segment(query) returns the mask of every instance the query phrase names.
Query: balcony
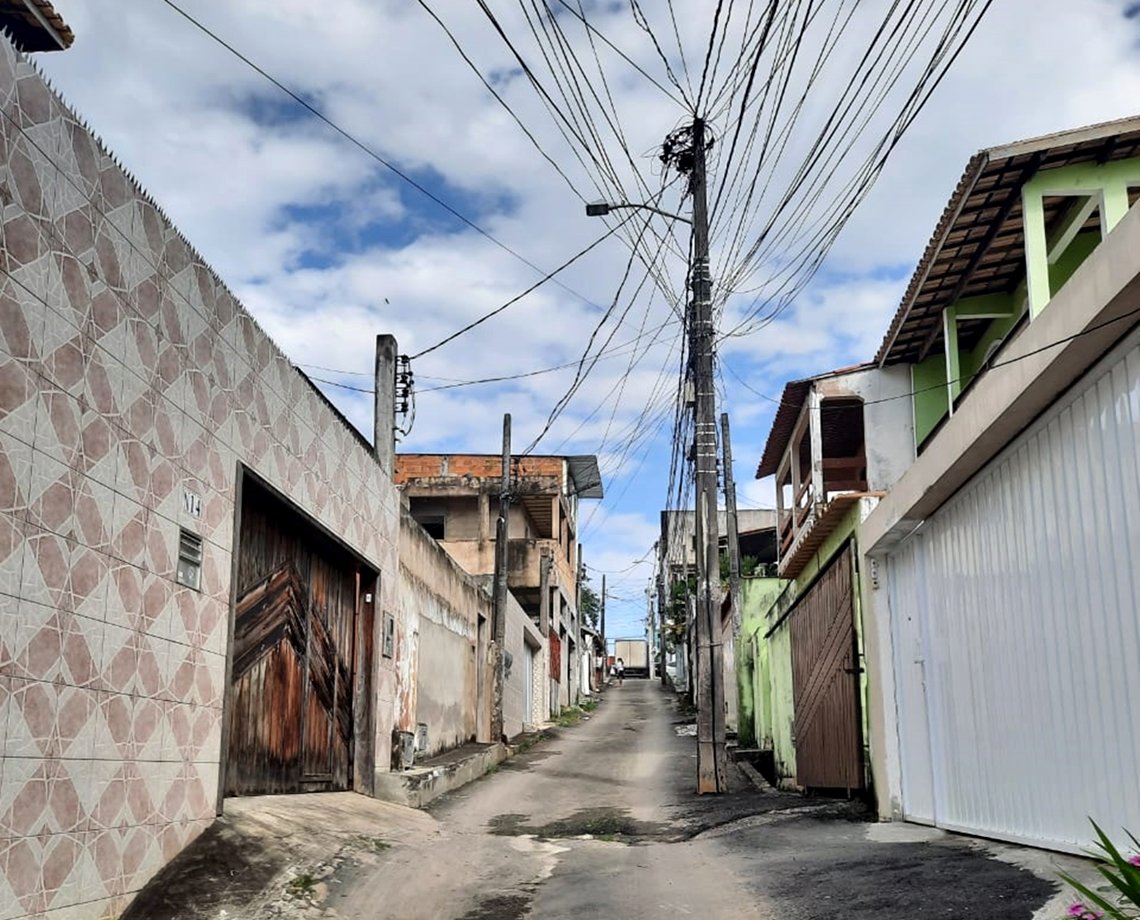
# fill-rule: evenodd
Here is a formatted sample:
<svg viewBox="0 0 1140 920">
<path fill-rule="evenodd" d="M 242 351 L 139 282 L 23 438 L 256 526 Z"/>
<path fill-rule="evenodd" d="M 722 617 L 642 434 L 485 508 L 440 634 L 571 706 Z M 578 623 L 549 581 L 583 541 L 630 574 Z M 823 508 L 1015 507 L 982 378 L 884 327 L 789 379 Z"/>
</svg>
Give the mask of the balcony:
<svg viewBox="0 0 1140 920">
<path fill-rule="evenodd" d="M 778 513 L 779 577 L 796 577 L 806 563 L 860 498 L 883 493 L 869 491 L 862 399 L 852 396 L 822 397 L 812 389 L 777 471 L 776 488 Z"/>
</svg>

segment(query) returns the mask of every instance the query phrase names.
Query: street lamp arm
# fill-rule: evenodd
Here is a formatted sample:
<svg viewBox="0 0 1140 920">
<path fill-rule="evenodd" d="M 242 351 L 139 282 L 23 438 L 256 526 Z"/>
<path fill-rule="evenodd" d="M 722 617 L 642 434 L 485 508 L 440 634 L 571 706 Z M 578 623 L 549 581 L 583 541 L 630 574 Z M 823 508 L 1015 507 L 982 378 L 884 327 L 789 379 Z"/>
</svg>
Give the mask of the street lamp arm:
<svg viewBox="0 0 1140 920">
<path fill-rule="evenodd" d="M 651 205 L 632 203 L 619 203 L 598 202 L 586 204 L 586 216 L 605 216 L 614 210 L 623 209 L 634 209 L 645 210 L 687 223 L 692 224 L 691 218 L 669 212 Z"/>
</svg>

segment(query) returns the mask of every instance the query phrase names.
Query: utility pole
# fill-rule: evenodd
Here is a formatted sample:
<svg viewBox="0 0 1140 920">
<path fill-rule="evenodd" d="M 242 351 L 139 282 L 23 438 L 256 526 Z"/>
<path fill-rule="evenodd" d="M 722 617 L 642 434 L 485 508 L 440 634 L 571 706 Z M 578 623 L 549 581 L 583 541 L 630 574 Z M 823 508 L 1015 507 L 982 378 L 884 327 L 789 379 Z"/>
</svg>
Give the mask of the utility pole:
<svg viewBox="0 0 1140 920">
<path fill-rule="evenodd" d="M 704 120 L 696 118 L 691 125 L 692 163 L 690 186 L 693 203 L 693 232 L 692 299 L 689 306 L 689 342 L 695 393 L 695 451 L 697 570 L 698 574 L 696 627 L 697 647 L 696 701 L 697 709 L 697 761 L 699 794 L 727 792 L 726 728 L 720 612 L 720 595 L 717 485 L 716 414 L 714 380 L 715 331 L 712 316 L 706 177 L 706 141 Z"/>
<path fill-rule="evenodd" d="M 602 641 L 603 655 L 603 674 L 606 670 L 608 651 L 606 640 L 606 575 L 603 573 L 602 580 L 601 600 L 600 609 L 600 632 Z"/>
<path fill-rule="evenodd" d="M 502 472 L 499 516 L 497 521 L 495 551 L 495 570 L 493 592 L 492 640 L 489 651 L 490 664 L 493 669 L 492 693 L 491 738 L 494 744 L 503 738 L 503 713 L 504 653 L 508 596 L 508 561 L 510 485 L 511 416 L 508 412 L 503 419 Z"/>
<path fill-rule="evenodd" d="M 732 634 L 726 638 L 724 655 L 725 671 L 726 718 L 729 730 L 738 730 L 739 706 L 735 664 L 736 642 L 741 632 L 741 614 L 740 605 L 741 583 L 739 536 L 736 497 L 732 465 L 729 418 L 727 412 L 720 414 L 723 460 L 727 543 L 729 566 L 729 594 L 732 616 Z"/>
<path fill-rule="evenodd" d="M 665 541 L 662 537 L 658 542 L 657 591 L 658 603 L 659 637 L 660 660 L 661 664 L 659 677 L 663 686 L 667 685 L 666 660 L 667 645 L 666 640 L 666 614 L 665 559 L 663 547 Z"/>
</svg>

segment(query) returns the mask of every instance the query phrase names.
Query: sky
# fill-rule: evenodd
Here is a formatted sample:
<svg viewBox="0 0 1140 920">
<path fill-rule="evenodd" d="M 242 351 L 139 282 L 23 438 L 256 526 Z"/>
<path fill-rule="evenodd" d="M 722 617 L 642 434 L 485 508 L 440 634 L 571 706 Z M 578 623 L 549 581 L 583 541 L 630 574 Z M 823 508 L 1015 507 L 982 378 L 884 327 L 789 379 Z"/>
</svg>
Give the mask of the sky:
<svg viewBox="0 0 1140 920">
<path fill-rule="evenodd" d="M 995 0 L 810 278 L 795 274 L 796 230 L 832 221 L 839 192 L 890 126 L 945 20 L 930 14 L 905 24 L 908 34 L 924 34 L 911 61 L 857 136 L 847 138 L 845 158 L 813 164 L 799 197 L 779 205 L 835 104 L 862 88 L 852 74 L 888 4 L 879 0 L 829 0 L 842 28 L 814 20 L 805 31 L 801 61 L 825 61 L 808 89 L 803 66 L 790 69 L 784 95 L 738 114 L 748 68 L 731 70 L 753 4 L 729 3 L 722 54 L 707 55 L 717 0 L 561 3 L 553 20 L 538 17 L 535 4 L 488 0 L 510 45 L 475 4 L 460 0 L 343 0 L 335 5 L 289 0 L 179 1 L 181 7 L 369 149 L 375 158 L 322 122 L 160 0 L 52 0 L 77 36 L 71 50 L 35 56 L 55 86 L 160 205 L 280 346 L 367 437 L 372 435 L 371 371 L 376 333 L 394 333 L 404 354 L 415 355 L 523 292 L 588 246 L 589 253 L 484 324 L 412 361 L 417 391 L 415 421 L 398 450 L 497 453 L 503 412 L 511 412 L 516 453 L 542 434 L 534 452 L 598 455 L 607 498 L 582 502 L 580 539 L 595 590 L 607 573 L 609 635 L 641 635 L 653 547 L 669 486 L 672 423 L 680 363 L 680 322 L 689 243 L 686 224 L 646 212 L 626 211 L 604 221 L 585 217 L 583 201 L 625 199 L 688 215 L 685 183 L 658 160 L 664 137 L 689 119 L 706 55 L 742 78 L 720 98 L 715 75 L 700 110 L 709 116 L 713 283 L 722 338 L 717 406 L 732 418 L 734 475 L 742 508 L 772 506 L 772 484 L 753 477 L 785 381 L 872 359 L 912 272 L 970 155 L 980 148 L 1140 112 L 1140 5 L 1124 0 Z M 542 36 L 558 26 L 582 67 L 574 84 L 556 57 L 548 64 L 524 13 Z M 733 125 L 766 115 L 785 128 L 767 148 L 732 145 Z M 780 0 L 759 80 L 780 52 L 781 27 L 801 4 Z M 547 430 L 548 416 L 575 382 L 578 363 L 586 351 L 597 359 Z M 802 281 L 787 302 L 771 299 L 780 278 Z M 544 371 L 499 383 L 454 386 L 450 383 Z M 762 191 L 745 200 L 750 175 Z M 786 115 L 802 96 L 795 122 Z"/>
</svg>

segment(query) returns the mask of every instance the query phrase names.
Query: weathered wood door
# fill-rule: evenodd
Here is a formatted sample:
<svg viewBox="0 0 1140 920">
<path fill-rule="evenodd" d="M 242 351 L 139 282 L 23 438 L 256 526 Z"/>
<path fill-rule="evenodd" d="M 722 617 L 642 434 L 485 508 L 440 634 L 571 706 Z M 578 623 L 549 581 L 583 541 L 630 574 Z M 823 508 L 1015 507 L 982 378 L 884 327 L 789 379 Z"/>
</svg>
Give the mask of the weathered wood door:
<svg viewBox="0 0 1140 920">
<path fill-rule="evenodd" d="M 355 673 L 365 663 L 357 661 L 357 620 L 361 605 L 359 567 L 346 553 L 263 490 L 248 482 L 244 487 L 239 541 L 226 784 L 226 794 L 254 794 L 349 789 L 353 784 L 354 696 Z"/>
<path fill-rule="evenodd" d="M 843 550 L 797 603 L 791 615 L 795 745 L 797 782 L 804 787 L 854 790 L 864 788 L 861 721 L 859 702 L 859 669 L 854 627 L 854 592 L 851 547 Z"/>
</svg>

